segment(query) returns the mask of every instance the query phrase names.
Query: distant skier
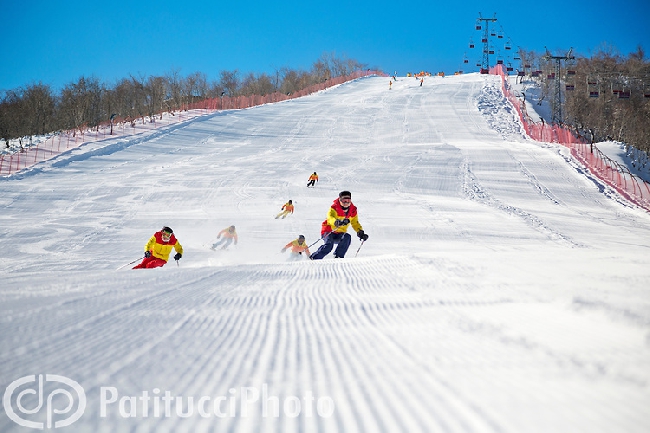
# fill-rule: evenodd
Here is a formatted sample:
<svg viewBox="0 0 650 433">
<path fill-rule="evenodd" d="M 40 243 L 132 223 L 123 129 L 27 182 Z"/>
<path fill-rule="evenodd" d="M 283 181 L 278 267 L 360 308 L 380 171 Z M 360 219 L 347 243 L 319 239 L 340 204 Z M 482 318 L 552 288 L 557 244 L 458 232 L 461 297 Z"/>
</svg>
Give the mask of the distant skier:
<svg viewBox="0 0 650 433">
<path fill-rule="evenodd" d="M 310 255 L 310 259 L 315 260 L 321 259 L 331 252 L 334 246 L 337 245 L 334 255 L 335 258 L 343 258 L 345 255 L 351 243 L 351 236 L 347 233 L 347 229 L 350 223 L 360 239 L 364 241 L 368 239 L 368 235 L 364 231 L 358 220 L 357 209 L 355 205 L 351 203 L 351 193 L 348 191 L 341 191 L 338 199 L 335 199 L 329 210 L 326 220 L 322 222 L 321 236 L 324 240 L 324 244 L 314 253 Z"/>
<path fill-rule="evenodd" d="M 316 172 L 314 172 L 309 178 L 308 180 L 307 187 L 313 187 L 315 186 L 315 182 L 318 182 L 318 176 Z"/>
<path fill-rule="evenodd" d="M 182 257 L 183 249 L 181 245 L 175 237 L 171 228 L 165 226 L 160 231 L 155 233 L 148 241 L 144 248 L 145 252 L 143 261 L 132 269 L 154 268 L 164 266 L 168 261 L 172 248 L 176 251 L 174 258 L 177 262 Z"/>
<path fill-rule="evenodd" d="M 237 245 L 238 240 L 238 236 L 235 229 L 235 225 L 231 225 L 218 233 L 217 239 L 221 239 L 213 244 L 211 249 L 215 251 L 218 246 L 222 246 L 221 249 L 224 250 L 234 241 L 234 245 Z"/>
<path fill-rule="evenodd" d="M 283 205 L 281 209 L 282 211 L 274 218 L 277 219 L 281 217 L 283 218 L 281 219 L 287 218 L 285 217 L 289 214 L 293 214 L 294 210 L 294 205 L 292 204 L 292 200 L 288 200 L 288 202 Z"/>
<path fill-rule="evenodd" d="M 291 248 L 290 260 L 297 260 L 301 258 L 304 251 L 308 257 L 311 254 L 305 241 L 305 236 L 300 234 L 298 238 L 290 242 L 283 247 L 281 251 L 283 254 L 287 249 Z"/>
</svg>

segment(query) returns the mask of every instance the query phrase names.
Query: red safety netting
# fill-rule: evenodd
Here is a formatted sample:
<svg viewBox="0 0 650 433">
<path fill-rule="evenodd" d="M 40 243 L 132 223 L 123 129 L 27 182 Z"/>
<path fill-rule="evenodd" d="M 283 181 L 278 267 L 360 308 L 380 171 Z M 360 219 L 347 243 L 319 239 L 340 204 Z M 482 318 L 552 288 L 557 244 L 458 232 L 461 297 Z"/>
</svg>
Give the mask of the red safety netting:
<svg viewBox="0 0 650 433">
<path fill-rule="evenodd" d="M 605 183 L 613 188 L 630 201 L 650 212 L 650 184 L 632 173 L 625 167 L 605 155 L 593 144 L 588 142 L 573 130 L 563 125 L 556 125 L 532 122 L 527 114 L 525 105 L 512 92 L 508 81 L 508 77 L 501 64 L 495 67 L 490 69 L 490 74 L 499 75 L 502 79 L 502 88 L 504 95 L 518 112 L 521 123 L 527 135 L 537 141 L 557 143 L 569 148 L 573 157 L 581 163 L 592 173 Z"/>
</svg>

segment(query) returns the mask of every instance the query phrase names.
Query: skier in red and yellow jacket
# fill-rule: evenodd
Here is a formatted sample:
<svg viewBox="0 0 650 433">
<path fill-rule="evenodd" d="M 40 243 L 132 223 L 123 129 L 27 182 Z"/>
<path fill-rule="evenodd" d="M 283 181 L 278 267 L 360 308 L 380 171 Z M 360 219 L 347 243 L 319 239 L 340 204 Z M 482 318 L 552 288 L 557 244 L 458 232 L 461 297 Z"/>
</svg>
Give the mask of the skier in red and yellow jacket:
<svg viewBox="0 0 650 433">
<path fill-rule="evenodd" d="M 352 224 L 352 228 L 356 231 L 359 238 L 364 241 L 368 239 L 368 235 L 364 231 L 358 220 L 357 209 L 355 205 L 351 203 L 351 195 L 350 191 L 343 191 L 339 193 L 339 198 L 334 201 L 327 215 L 326 220 L 322 222 L 321 236 L 324 240 L 324 244 L 314 253 L 310 255 L 310 259 L 314 260 L 321 259 L 331 252 L 335 244 L 337 246 L 334 254 L 335 258 L 343 258 L 349 247 L 351 242 L 351 237 L 347 232 L 348 227 Z"/>
<path fill-rule="evenodd" d="M 287 249 L 291 248 L 290 259 L 294 260 L 301 258 L 302 253 L 305 252 L 308 257 L 311 254 L 307 245 L 305 241 L 305 236 L 300 234 L 298 238 L 290 242 L 283 247 L 281 251 L 283 254 Z"/>
<path fill-rule="evenodd" d="M 141 263 L 134 267 L 133 269 L 155 268 L 164 266 L 168 261 L 172 248 L 176 251 L 174 258 L 177 262 L 182 257 L 183 249 L 181 245 L 175 237 L 171 228 L 165 226 L 160 231 L 155 233 L 149 240 L 145 246 L 145 256 Z"/>
</svg>

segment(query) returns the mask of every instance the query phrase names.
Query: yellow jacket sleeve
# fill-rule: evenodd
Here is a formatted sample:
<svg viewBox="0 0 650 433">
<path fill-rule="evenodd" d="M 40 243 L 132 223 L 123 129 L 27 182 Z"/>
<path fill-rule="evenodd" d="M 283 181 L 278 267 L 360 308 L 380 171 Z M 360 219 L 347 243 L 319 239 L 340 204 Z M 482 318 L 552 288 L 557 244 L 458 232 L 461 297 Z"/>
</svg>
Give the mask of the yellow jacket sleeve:
<svg viewBox="0 0 650 433">
<path fill-rule="evenodd" d="M 154 246 L 156 242 L 155 236 L 152 236 L 146 244 L 144 248 L 144 251 L 152 251 Z"/>
</svg>

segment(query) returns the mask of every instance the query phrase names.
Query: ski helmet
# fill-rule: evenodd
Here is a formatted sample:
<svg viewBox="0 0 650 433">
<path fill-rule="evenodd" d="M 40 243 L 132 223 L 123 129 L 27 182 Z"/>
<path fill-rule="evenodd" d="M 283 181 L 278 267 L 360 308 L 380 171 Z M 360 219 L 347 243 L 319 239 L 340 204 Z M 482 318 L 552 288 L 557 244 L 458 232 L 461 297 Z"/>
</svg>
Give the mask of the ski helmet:
<svg viewBox="0 0 650 433">
<path fill-rule="evenodd" d="M 168 226 L 164 226 L 161 230 L 161 232 L 163 232 L 171 234 L 173 233 L 173 230 L 169 227 Z"/>
</svg>

